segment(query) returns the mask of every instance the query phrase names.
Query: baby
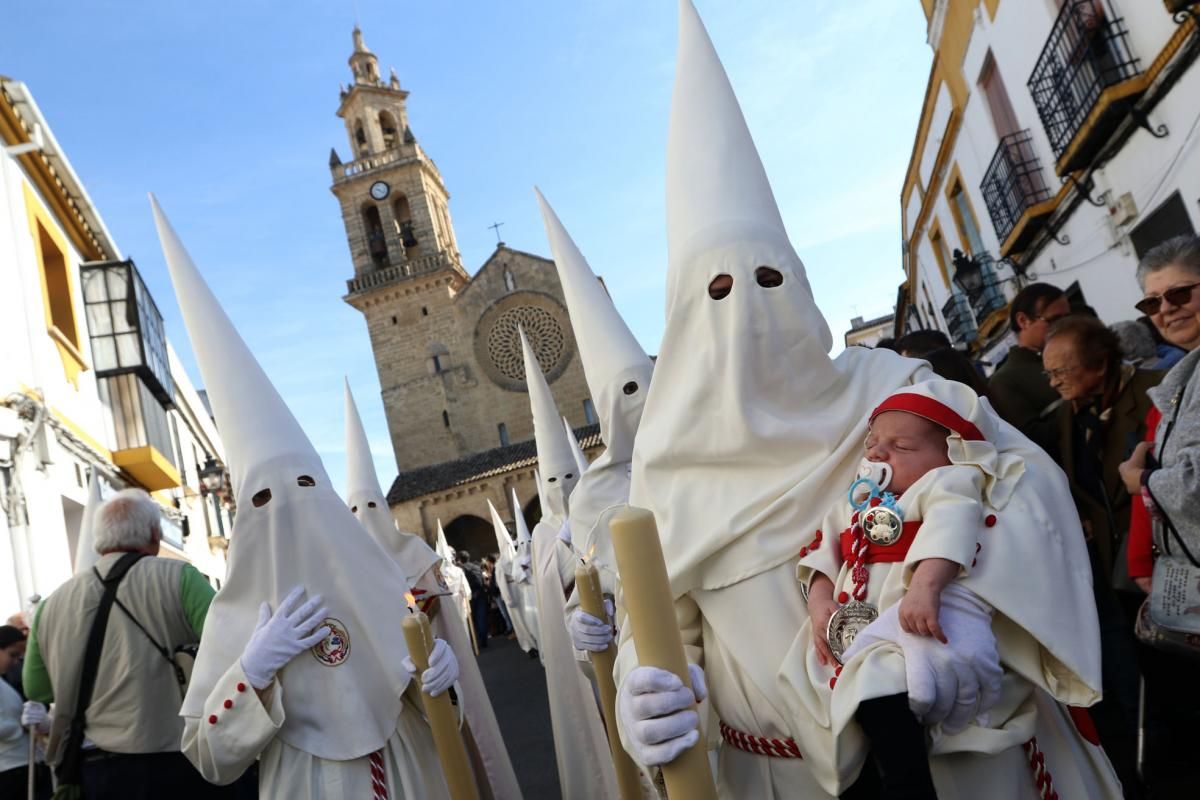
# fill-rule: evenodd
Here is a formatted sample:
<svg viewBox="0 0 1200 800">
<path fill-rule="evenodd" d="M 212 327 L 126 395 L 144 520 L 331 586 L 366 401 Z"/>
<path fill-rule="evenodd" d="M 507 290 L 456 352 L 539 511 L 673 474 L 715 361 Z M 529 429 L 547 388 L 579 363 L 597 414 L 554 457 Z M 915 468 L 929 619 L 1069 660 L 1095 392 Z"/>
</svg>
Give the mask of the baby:
<svg viewBox="0 0 1200 800">
<path fill-rule="evenodd" d="M 892 410 L 879 413 L 872 418 L 865 448 L 865 457 L 856 486 L 872 490 L 861 513 L 865 515 L 881 507 L 887 511 L 876 511 L 873 529 L 881 532 L 875 536 L 875 543 L 882 543 L 903 523 L 890 500 L 899 496 L 931 470 L 952 466 L 948 453 L 949 429 L 908 411 Z M 947 640 L 937 618 L 942 590 L 959 575 L 962 565 L 946 558 L 930 557 L 918 562 L 900 604 L 899 619 L 904 632 Z M 842 604 L 834 596 L 834 584 L 829 576 L 818 572 L 809 584 L 808 607 L 815 631 L 828 630 L 830 620 Z M 845 649 L 849 647 L 858 629 L 844 630 L 846 636 L 834 641 L 839 653 L 834 653 L 829 638 L 816 637 L 815 642 L 821 662 L 827 664 L 840 663 Z M 977 539 L 975 531 L 962 532 L 972 547 Z M 870 502 L 877 498 L 882 501 L 872 507 Z M 898 544 L 904 537 L 901 526 Z M 885 489 L 886 495 L 877 494 Z"/>
<path fill-rule="evenodd" d="M 867 629 L 885 609 L 898 603 L 898 625 L 906 633 L 948 642 L 939 616 L 944 594 L 952 590 L 958 603 L 974 601 L 985 616 L 991 610 L 961 586 L 947 589 L 972 568 L 986 517 L 982 500 L 985 473 L 974 464 L 956 464 L 950 457 L 950 439 L 972 442 L 984 439 L 975 426 L 948 407 L 919 394 L 901 393 L 890 398 L 872 413 L 859 478 L 828 515 L 823 531 L 842 533 L 822 548 L 824 536 L 803 550 L 797 576 L 807 580 L 813 646 L 820 664 L 837 668 L 829 686 L 836 686 L 843 661 L 850 661 L 854 639 L 866 629 L 869 637 L 879 626 Z M 858 702 L 854 714 L 883 777 L 883 797 L 935 797 L 926 751 L 924 726 L 912 710 L 903 675 L 880 684 L 886 692 L 866 691 L 869 698 Z M 961 728 L 971 720 L 955 720 Z"/>
</svg>

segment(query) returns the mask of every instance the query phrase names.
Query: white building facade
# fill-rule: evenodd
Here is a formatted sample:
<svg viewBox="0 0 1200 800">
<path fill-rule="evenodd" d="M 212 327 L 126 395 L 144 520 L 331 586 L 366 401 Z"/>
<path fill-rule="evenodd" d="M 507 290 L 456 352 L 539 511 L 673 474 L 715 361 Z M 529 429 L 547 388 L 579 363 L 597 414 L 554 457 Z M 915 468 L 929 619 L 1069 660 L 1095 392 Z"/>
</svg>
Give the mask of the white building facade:
<svg viewBox="0 0 1200 800">
<path fill-rule="evenodd" d="M 1019 286 L 1038 280 L 1063 287 L 1076 308 L 1089 307 L 1107 324 L 1138 317 L 1132 305 L 1141 297 L 1134 275 L 1139 257 L 1160 241 L 1200 227 L 1200 89 L 1198 5 L 1165 0 L 922 0 L 935 57 L 911 160 L 901 198 L 907 282 L 900 290 L 896 331 L 938 327 L 991 362 L 1007 350 L 1007 303 Z"/>
<path fill-rule="evenodd" d="M 146 489 L 162 506 L 163 556 L 189 560 L 217 586 L 223 578 L 231 508 L 223 498 L 222 447 L 208 409 L 191 384 L 163 333 L 162 319 L 132 260 L 124 259 L 24 83 L 0 79 L 0 347 L 0 620 L 32 606 L 32 598 L 45 596 L 73 574 L 75 552 L 90 474 L 98 473 L 103 496 L 132 485 Z M 202 490 L 201 471 L 220 492 Z"/>
</svg>

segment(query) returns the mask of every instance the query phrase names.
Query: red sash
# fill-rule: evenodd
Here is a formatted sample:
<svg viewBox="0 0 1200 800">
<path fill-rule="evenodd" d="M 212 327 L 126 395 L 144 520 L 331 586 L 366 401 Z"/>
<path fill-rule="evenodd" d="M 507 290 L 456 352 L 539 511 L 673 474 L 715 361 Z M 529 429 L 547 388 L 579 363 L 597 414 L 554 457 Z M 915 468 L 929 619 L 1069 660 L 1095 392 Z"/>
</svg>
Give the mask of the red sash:
<svg viewBox="0 0 1200 800">
<path fill-rule="evenodd" d="M 902 535 L 895 543 L 888 545 L 880 545 L 867 541 L 867 550 L 864 561 L 868 564 L 875 563 L 895 563 L 904 561 L 921 525 L 921 521 L 903 522 Z M 843 563 L 852 563 L 855 559 L 852 547 L 854 539 L 851 529 L 848 528 L 840 534 L 839 542 Z"/>
</svg>

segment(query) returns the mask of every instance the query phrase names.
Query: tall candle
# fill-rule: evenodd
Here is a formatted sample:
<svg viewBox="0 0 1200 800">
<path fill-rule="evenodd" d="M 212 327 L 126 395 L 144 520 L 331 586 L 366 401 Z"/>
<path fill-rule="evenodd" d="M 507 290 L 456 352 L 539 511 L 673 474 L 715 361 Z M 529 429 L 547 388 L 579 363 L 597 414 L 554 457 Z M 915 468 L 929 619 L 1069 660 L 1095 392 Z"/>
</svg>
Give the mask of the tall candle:
<svg viewBox="0 0 1200 800">
<path fill-rule="evenodd" d="M 624 605 L 632 632 L 639 664 L 664 669 L 677 675 L 687 687 L 691 685 L 682 640 L 674 610 L 674 603 L 653 513 L 645 509 L 630 507 L 617 513 L 609 522 L 621 583 Z M 716 800 L 717 795 L 704 744 L 704 737 L 700 736 L 697 743 L 671 762 L 661 767 L 669 797 L 691 800 Z"/>
<path fill-rule="evenodd" d="M 595 671 L 609 743 L 621 800 L 640 800 L 642 794 L 639 770 L 621 744 L 617 727 L 616 706 L 616 690 L 613 676 L 616 653 L 615 643 L 610 643 L 606 650 L 589 654 Z M 592 563 L 583 563 L 576 567 L 576 586 L 582 611 L 598 619 L 606 620 L 607 616 L 598 571 Z"/>
<path fill-rule="evenodd" d="M 430 725 L 441 767 L 447 783 L 451 800 L 479 800 L 478 791 L 468 759 L 464 742 L 458 728 L 456 716 L 447 691 L 434 698 L 422 690 L 421 696 L 426 716 Z M 402 629 L 410 657 L 417 671 L 416 681 L 420 684 L 420 676 L 429 666 L 429 656 L 434 640 L 427 615 L 410 606 L 411 613 L 402 620 Z"/>
</svg>

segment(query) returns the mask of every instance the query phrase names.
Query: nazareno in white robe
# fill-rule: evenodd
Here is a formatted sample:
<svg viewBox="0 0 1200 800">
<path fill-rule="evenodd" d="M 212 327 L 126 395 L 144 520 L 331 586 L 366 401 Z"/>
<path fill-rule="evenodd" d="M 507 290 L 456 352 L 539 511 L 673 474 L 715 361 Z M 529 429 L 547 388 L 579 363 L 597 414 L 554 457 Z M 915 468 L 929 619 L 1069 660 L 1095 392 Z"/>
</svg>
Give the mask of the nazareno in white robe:
<svg viewBox="0 0 1200 800">
<path fill-rule="evenodd" d="M 573 580 L 574 568 L 571 551 L 558 537 L 558 528 L 545 518 L 535 526 L 533 533 L 534 568 L 539 614 L 540 643 L 539 651 L 545 670 L 561 793 L 564 800 L 611 800 L 619 796 L 608 742 L 598 704 L 591 683 L 576 664 L 574 648 L 564 622 L 563 607 L 568 587 L 563 581 L 568 569 Z"/>
</svg>

